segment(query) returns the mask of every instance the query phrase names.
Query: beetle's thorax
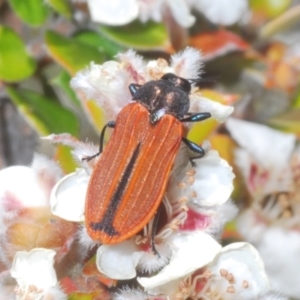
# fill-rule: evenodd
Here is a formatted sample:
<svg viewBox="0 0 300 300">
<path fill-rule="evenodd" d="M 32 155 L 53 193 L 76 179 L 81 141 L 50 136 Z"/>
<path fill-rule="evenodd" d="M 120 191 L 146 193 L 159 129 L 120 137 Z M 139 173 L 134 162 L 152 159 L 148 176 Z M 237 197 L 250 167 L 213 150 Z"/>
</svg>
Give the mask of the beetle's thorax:
<svg viewBox="0 0 300 300">
<path fill-rule="evenodd" d="M 165 79 L 160 79 L 160 80 L 148 82 L 139 88 L 133 96 L 133 100 L 137 101 L 146 107 L 150 114 L 150 119 L 151 123 L 155 123 L 165 114 L 170 114 L 174 116 L 179 119 L 183 118 L 189 109 L 189 93 L 181 87 L 173 82 Z"/>
</svg>

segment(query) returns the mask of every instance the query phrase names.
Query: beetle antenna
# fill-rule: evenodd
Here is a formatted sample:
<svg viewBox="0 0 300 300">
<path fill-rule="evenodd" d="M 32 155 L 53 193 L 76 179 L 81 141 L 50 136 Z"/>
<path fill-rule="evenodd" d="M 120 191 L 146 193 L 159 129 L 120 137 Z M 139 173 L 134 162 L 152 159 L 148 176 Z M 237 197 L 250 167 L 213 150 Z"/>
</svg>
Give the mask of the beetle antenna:
<svg viewBox="0 0 300 300">
<path fill-rule="evenodd" d="M 211 76 L 211 77 L 189 79 L 187 80 L 194 86 L 199 87 L 203 87 L 203 85 L 207 86 L 207 85 L 209 86 L 214 85 L 217 81 L 215 76 Z"/>
</svg>

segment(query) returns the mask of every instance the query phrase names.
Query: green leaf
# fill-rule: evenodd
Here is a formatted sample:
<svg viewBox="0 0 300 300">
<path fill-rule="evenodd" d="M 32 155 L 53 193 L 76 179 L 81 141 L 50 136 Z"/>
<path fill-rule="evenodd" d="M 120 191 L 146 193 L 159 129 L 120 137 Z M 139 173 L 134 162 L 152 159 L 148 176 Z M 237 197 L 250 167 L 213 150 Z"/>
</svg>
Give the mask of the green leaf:
<svg viewBox="0 0 300 300">
<path fill-rule="evenodd" d="M 72 12 L 70 2 L 67 0 L 47 0 L 47 3 L 57 12 L 63 16 L 68 19 L 71 19 L 72 15 Z"/>
<path fill-rule="evenodd" d="M 249 4 L 251 9 L 255 12 L 257 12 L 261 15 L 263 15 L 268 18 L 272 18 L 277 16 L 284 12 L 290 5 L 291 4 L 291 0 L 279 0 L 281 1 L 275 0 L 250 0 Z"/>
<path fill-rule="evenodd" d="M 78 165 L 74 160 L 74 158 L 72 154 L 73 148 L 67 147 L 69 146 L 60 145 L 56 147 L 55 160 L 58 162 L 65 174 L 68 174 L 75 171 L 79 166 Z"/>
<path fill-rule="evenodd" d="M 52 83 L 57 86 L 61 88 L 68 97 L 75 105 L 81 107 L 80 102 L 77 97 L 74 91 L 70 86 L 71 77 L 68 72 L 67 72 L 64 70 L 62 70 L 56 77 L 51 80 Z"/>
<path fill-rule="evenodd" d="M 300 86 L 299 86 L 294 99 L 293 100 L 292 104 L 292 108 L 299 108 L 300 110 Z"/>
<path fill-rule="evenodd" d="M 107 37 L 103 36 L 96 32 L 88 30 L 87 30 L 77 33 L 74 37 L 76 40 L 91 46 L 95 47 L 101 51 L 106 57 L 106 59 L 113 59 L 115 55 L 119 52 L 124 51 L 124 47 L 121 46 L 108 39 Z"/>
<path fill-rule="evenodd" d="M 21 39 L 11 28 L 0 26 L 0 79 L 10 82 L 16 82 L 22 80 L 31 76 L 35 72 L 36 68 L 36 63 L 32 57 L 26 52 L 25 45 Z"/>
<path fill-rule="evenodd" d="M 86 293 L 85 293 L 78 292 L 74 293 L 68 296 L 68 300 L 91 300 L 96 299 L 94 298 L 98 295 L 97 294 L 96 292 L 88 294 Z M 99 297 L 98 299 L 100 299 Z"/>
<path fill-rule="evenodd" d="M 138 21 L 135 21 L 125 26 L 119 27 L 105 26 L 103 25 L 99 27 L 100 32 L 112 40 L 122 45 L 129 47 L 133 47 L 139 49 L 164 48 L 169 45 L 168 34 L 165 26 L 161 23 L 152 22 L 142 23 Z"/>
<path fill-rule="evenodd" d="M 44 23 L 47 18 L 49 10 L 49 7 L 46 5 L 44 0 L 9 0 L 9 2 L 12 8 L 19 17 L 21 19 L 26 23 L 31 26 L 38 26 Z"/>
<path fill-rule="evenodd" d="M 102 53 L 95 47 L 86 44 L 73 38 L 68 38 L 61 35 L 57 33 L 52 31 L 48 31 L 45 35 L 45 39 L 46 45 L 51 56 L 61 65 L 72 75 L 74 75 L 78 71 L 86 67 L 92 61 L 100 64 L 104 61 L 104 57 Z"/>
<path fill-rule="evenodd" d="M 27 120 L 37 131 L 41 135 L 48 135 L 52 133 L 62 133 L 66 132 L 71 134 L 78 137 L 78 131 L 79 126 L 78 121 L 74 114 L 57 103 L 50 99 L 42 95 L 35 92 L 23 89 L 16 89 L 8 86 L 7 91 L 12 100 Z"/>
<path fill-rule="evenodd" d="M 299 5 L 291 7 L 289 10 L 286 11 L 276 18 L 272 20 L 260 28 L 259 35 L 262 38 L 268 38 L 274 35 L 284 31 L 296 25 L 294 24 L 299 24 L 300 18 L 300 5 Z"/>
</svg>

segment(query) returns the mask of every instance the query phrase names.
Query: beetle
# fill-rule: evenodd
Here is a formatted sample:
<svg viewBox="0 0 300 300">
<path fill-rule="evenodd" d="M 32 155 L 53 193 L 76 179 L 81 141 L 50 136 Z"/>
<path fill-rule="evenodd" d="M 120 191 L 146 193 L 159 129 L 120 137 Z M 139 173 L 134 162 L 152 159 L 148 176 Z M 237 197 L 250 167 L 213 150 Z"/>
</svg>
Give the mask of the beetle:
<svg viewBox="0 0 300 300">
<path fill-rule="evenodd" d="M 189 160 L 193 163 L 195 158 L 200 158 L 205 154 L 203 148 L 185 138 L 183 122 L 196 122 L 210 118 L 211 113 L 188 113 L 190 104 L 189 99 L 192 84 L 186 79 L 179 77 L 172 73 L 167 73 L 158 80 L 148 82 L 143 85 L 133 84 L 129 86 L 133 102 L 126 105 L 120 112 L 115 121 L 110 121 L 104 126 L 100 136 L 100 143 L 99 152 L 85 159 L 89 160 L 101 154 L 94 168 L 88 185 L 85 208 L 85 221 L 88 233 L 91 238 L 104 244 L 115 244 L 130 238 L 139 232 L 154 216 L 164 196 L 169 175 L 176 155 L 182 141 L 197 154 Z M 103 149 L 104 134 L 107 128 L 115 128 L 105 148 Z"/>
</svg>

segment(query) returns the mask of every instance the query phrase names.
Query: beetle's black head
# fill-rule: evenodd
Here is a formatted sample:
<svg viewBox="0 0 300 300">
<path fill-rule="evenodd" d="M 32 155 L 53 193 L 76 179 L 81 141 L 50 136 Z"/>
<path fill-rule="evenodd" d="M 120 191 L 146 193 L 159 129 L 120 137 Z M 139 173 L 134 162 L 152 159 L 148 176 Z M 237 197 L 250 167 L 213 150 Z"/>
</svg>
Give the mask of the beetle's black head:
<svg viewBox="0 0 300 300">
<path fill-rule="evenodd" d="M 167 73 L 161 77 L 161 80 L 165 80 L 169 82 L 175 86 L 180 88 L 188 94 L 191 92 L 191 85 L 189 81 L 187 79 L 183 78 L 180 77 L 172 73 Z"/>
<path fill-rule="evenodd" d="M 133 96 L 133 100 L 137 101 L 143 105 L 149 110 L 151 117 L 151 122 L 154 123 L 158 121 L 164 114 L 170 114 L 174 116 L 179 119 L 183 118 L 188 111 L 190 103 L 189 100 L 189 94 L 191 90 L 191 85 L 188 80 L 177 76 L 171 73 L 166 73 L 168 74 L 163 75 L 161 79 L 156 81 L 151 81 L 137 88 L 134 92 Z"/>
</svg>

